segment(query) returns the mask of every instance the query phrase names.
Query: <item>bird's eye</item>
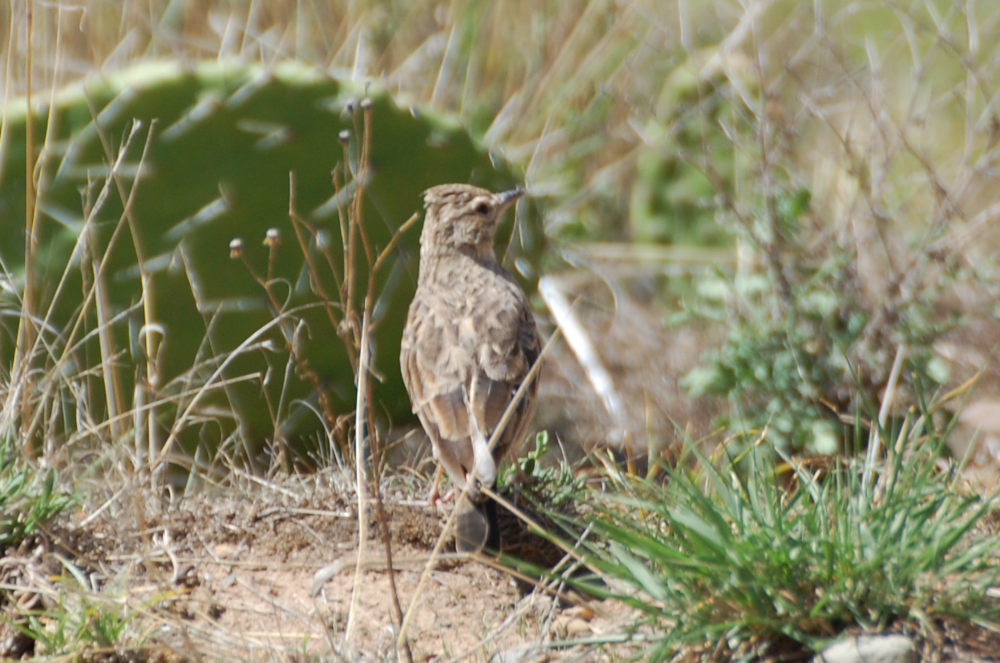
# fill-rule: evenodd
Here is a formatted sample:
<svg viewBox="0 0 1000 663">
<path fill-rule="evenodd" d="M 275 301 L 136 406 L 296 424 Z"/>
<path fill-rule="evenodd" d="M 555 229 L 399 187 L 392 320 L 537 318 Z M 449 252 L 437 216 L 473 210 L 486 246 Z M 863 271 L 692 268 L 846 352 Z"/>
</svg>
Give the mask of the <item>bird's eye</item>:
<svg viewBox="0 0 1000 663">
<path fill-rule="evenodd" d="M 476 206 L 475 210 L 478 214 L 482 215 L 486 215 L 489 211 L 489 205 L 485 202 L 481 202 Z"/>
</svg>

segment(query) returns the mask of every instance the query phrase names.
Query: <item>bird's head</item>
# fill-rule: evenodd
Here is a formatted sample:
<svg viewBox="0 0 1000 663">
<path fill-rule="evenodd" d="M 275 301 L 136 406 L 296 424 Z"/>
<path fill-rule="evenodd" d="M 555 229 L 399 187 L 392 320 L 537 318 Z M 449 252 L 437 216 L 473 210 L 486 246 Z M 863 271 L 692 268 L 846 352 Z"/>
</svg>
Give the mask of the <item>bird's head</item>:
<svg viewBox="0 0 1000 663">
<path fill-rule="evenodd" d="M 493 258 L 493 243 L 500 217 L 505 209 L 525 193 L 520 187 L 505 192 L 495 193 L 468 184 L 443 184 L 428 189 L 423 193 L 426 213 L 421 239 L 421 253 L 463 253 L 484 258 Z"/>
</svg>

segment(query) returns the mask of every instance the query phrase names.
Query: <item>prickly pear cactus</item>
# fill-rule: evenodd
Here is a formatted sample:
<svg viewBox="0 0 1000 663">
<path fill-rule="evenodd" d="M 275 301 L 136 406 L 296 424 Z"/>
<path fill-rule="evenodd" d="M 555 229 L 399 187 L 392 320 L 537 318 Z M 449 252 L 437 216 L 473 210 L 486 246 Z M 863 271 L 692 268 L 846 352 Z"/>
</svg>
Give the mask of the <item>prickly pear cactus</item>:
<svg viewBox="0 0 1000 663">
<path fill-rule="evenodd" d="M 128 407 L 137 384 L 147 381 L 147 334 L 157 335 L 153 393 L 145 400 L 162 403 L 163 427 L 185 429 L 179 438 L 188 451 L 201 444 L 211 453 L 229 444 L 250 444 L 256 453 L 277 439 L 306 454 L 325 445 L 323 409 L 343 416 L 355 408 L 354 370 L 340 335 L 352 333 L 340 307 L 327 305 L 342 282 L 343 236 L 362 148 L 365 106 L 370 103 L 370 133 L 361 217 L 372 252 L 387 247 L 396 228 L 421 207 L 420 192 L 429 186 L 450 181 L 471 182 L 494 190 L 512 186 L 518 179 L 454 124 L 440 117 L 400 108 L 383 92 L 361 89 L 294 63 L 271 68 L 214 62 L 192 66 L 170 63 L 145 64 L 62 91 L 34 113 L 35 145 L 39 146 L 38 251 L 32 267 L 37 280 L 36 311 L 52 310 L 43 333 L 53 349 L 48 369 L 60 355 L 66 358 L 60 370 L 85 378 L 88 408 L 103 407 L 109 392 L 97 367 L 109 349 L 98 344 L 101 320 L 112 332 L 117 397 Z M 387 420 L 397 423 L 411 417 L 398 369 L 399 338 L 417 272 L 419 225 L 405 233 L 377 275 L 374 350 L 378 381 L 373 394 Z M 5 142 L 0 147 L 0 257 L 16 292 L 24 280 L 25 118 L 22 101 L 6 112 Z M 540 255 L 538 227 L 521 224 L 512 242 L 510 221 L 498 241 L 524 255 Z M 11 314 L 0 316 L 0 354 L 9 366 L 17 327 Z M 359 310 L 369 274 L 362 268 L 356 276 L 354 306 Z M 244 240 L 240 260 L 229 260 L 229 244 L 235 237 Z M 289 214 L 290 197 L 302 221 L 298 235 Z M 0 305 L 16 310 L 16 299 L 8 296 Z"/>
</svg>

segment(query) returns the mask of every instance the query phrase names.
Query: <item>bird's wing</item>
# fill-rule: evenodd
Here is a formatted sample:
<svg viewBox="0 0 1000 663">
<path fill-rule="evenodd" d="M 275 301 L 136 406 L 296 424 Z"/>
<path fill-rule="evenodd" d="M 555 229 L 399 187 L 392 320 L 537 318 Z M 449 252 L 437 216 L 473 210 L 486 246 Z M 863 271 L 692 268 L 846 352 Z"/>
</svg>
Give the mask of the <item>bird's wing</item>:
<svg viewBox="0 0 1000 663">
<path fill-rule="evenodd" d="M 469 440 L 471 427 L 465 400 L 465 376 L 471 357 L 458 343 L 457 328 L 437 306 L 418 292 L 410 307 L 401 345 L 401 370 L 413 409 L 432 442 L 435 455 L 457 486 L 464 485 L 466 473 L 474 464 L 474 451 Z"/>
<path fill-rule="evenodd" d="M 477 350 L 476 364 L 478 371 L 470 392 L 471 409 L 475 419 L 489 437 L 498 426 L 505 412 L 539 355 L 540 343 L 535 323 L 527 304 L 522 297 L 511 298 L 506 306 L 484 318 L 478 325 L 481 342 Z M 533 412 L 538 380 L 534 380 L 516 406 L 493 451 L 493 457 L 499 460 L 509 452 L 513 444 L 520 440 Z"/>
<path fill-rule="evenodd" d="M 411 305 L 401 350 L 401 370 L 414 410 L 434 444 L 438 457 L 453 480 L 461 486 L 470 469 L 484 465 L 484 446 L 538 355 L 539 343 L 534 321 L 522 296 L 503 301 L 489 311 L 465 316 L 435 306 L 418 296 Z M 534 388 L 532 384 L 532 390 L 521 400 L 492 454 L 498 460 L 522 434 L 533 410 Z M 484 481 L 492 481 L 496 462 L 487 458 L 488 465 L 479 474 Z"/>
<path fill-rule="evenodd" d="M 411 305 L 402 341 L 401 354 L 401 368 L 405 384 L 411 399 L 413 409 L 433 438 L 460 439 L 468 436 L 469 425 L 467 409 L 464 405 L 463 390 L 471 358 L 467 350 L 458 344 L 457 328 L 441 312 L 421 298 L 415 298 Z"/>
</svg>

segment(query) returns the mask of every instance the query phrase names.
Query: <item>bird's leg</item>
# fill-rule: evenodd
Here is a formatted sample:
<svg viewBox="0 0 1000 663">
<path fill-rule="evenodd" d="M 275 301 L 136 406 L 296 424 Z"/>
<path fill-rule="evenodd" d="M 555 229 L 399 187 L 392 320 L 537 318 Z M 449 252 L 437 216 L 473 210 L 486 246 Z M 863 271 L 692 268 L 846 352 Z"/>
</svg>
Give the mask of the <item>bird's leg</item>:
<svg viewBox="0 0 1000 663">
<path fill-rule="evenodd" d="M 443 473 L 443 466 L 437 463 L 435 473 L 431 483 L 431 487 L 427 499 L 430 504 L 436 504 L 441 499 L 440 486 Z"/>
<path fill-rule="evenodd" d="M 443 496 L 440 492 L 440 485 L 443 474 L 443 465 L 438 464 L 436 470 L 428 496 L 428 503 L 442 511 L 445 511 L 445 504 L 452 501 L 455 497 L 455 493 L 454 489 L 450 490 Z"/>
</svg>

